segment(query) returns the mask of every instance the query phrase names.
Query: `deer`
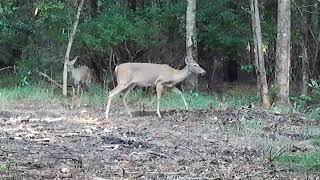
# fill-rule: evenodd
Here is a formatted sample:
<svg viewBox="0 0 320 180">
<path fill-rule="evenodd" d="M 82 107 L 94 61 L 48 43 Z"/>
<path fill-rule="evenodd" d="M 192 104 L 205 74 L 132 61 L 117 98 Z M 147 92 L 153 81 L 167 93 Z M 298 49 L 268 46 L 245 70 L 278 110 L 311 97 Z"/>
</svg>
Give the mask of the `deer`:
<svg viewBox="0 0 320 180">
<path fill-rule="evenodd" d="M 77 95 L 78 103 L 77 107 L 80 107 L 81 101 L 81 99 L 83 91 L 89 91 L 90 86 L 91 84 L 92 74 L 90 68 L 87 68 L 89 67 L 84 65 L 76 68 L 75 69 L 74 65 L 78 58 L 78 56 L 72 60 L 68 62 L 68 72 L 72 73 L 71 74 L 72 88 L 72 103 L 71 108 L 75 107 L 74 106 L 75 95 L 76 97 Z M 77 89 L 77 94 L 75 93 L 75 89 Z M 79 99 L 79 95 L 80 93 L 80 97 Z M 81 93 L 80 91 L 81 89 Z"/>
<path fill-rule="evenodd" d="M 188 105 L 184 96 L 182 92 L 175 85 L 185 80 L 192 73 L 204 75 L 206 71 L 200 67 L 200 65 L 194 61 L 192 57 L 187 56 L 185 59 L 186 66 L 182 70 L 175 69 L 166 64 L 142 63 L 125 63 L 118 65 L 115 69 L 115 73 L 117 80 L 117 86 L 109 93 L 106 110 L 105 114 L 107 119 L 108 119 L 112 99 L 119 93 L 123 93 L 122 100 L 128 114 L 132 118 L 131 112 L 126 102 L 126 97 L 133 88 L 137 86 L 142 87 L 155 87 L 157 95 L 157 109 L 156 111 L 159 118 L 161 118 L 160 108 L 160 104 L 161 94 L 165 87 L 172 90 L 172 91 L 181 96 L 186 109 L 188 109 Z"/>
</svg>

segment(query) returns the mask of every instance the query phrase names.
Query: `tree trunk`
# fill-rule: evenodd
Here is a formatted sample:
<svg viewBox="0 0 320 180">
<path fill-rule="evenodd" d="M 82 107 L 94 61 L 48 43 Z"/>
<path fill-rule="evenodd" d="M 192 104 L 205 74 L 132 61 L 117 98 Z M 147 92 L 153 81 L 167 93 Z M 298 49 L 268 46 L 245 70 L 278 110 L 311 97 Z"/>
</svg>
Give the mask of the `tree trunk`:
<svg viewBox="0 0 320 180">
<path fill-rule="evenodd" d="M 63 74 L 63 95 L 66 96 L 67 94 L 67 84 L 68 66 L 70 53 L 74 37 L 76 33 L 77 27 L 79 21 L 80 15 L 82 8 L 84 0 L 81 0 L 80 4 L 79 4 L 77 13 L 75 22 L 74 23 L 72 31 L 70 35 L 69 40 L 67 47 L 65 58 Z"/>
<path fill-rule="evenodd" d="M 261 29 L 259 12 L 258 5 L 258 1 L 256 0 L 250 0 L 250 4 L 252 21 L 252 27 L 254 43 L 255 62 L 257 78 L 257 85 L 261 102 L 262 107 L 267 109 L 270 108 L 270 100 L 268 94 L 268 87 L 266 75 L 264 57 L 262 49 L 262 36 Z"/>
<path fill-rule="evenodd" d="M 316 79 L 319 73 L 318 67 L 319 67 L 318 61 L 319 47 L 320 38 L 319 23 L 319 2 L 317 1 L 314 2 L 314 6 L 312 10 L 315 13 L 312 13 L 312 20 L 311 20 L 313 23 L 313 32 L 315 32 L 316 39 L 315 40 L 315 45 L 314 56 L 312 62 L 312 66 L 311 70 L 312 74 L 312 78 L 314 78 Z"/>
<path fill-rule="evenodd" d="M 97 17 L 98 9 L 98 5 L 97 0 L 90 0 L 90 4 L 91 10 L 90 8 L 91 12 L 91 18 L 93 18 Z"/>
<path fill-rule="evenodd" d="M 197 42 L 196 25 L 196 21 L 195 17 L 196 13 L 196 0 L 187 0 L 188 2 L 186 14 L 186 53 L 187 57 L 192 57 L 196 62 L 197 60 Z M 199 86 L 198 85 L 198 76 L 194 74 L 190 77 L 189 83 L 190 82 L 195 87 Z"/>
<path fill-rule="evenodd" d="M 308 30 L 308 15 L 305 13 L 304 12 L 302 19 L 303 17 L 302 27 L 303 25 L 303 31 L 302 50 L 302 61 L 301 65 L 302 73 L 301 92 L 302 95 L 307 95 L 308 91 L 309 73 L 309 67 L 308 50 L 307 51 L 308 43 L 308 39 L 309 41 L 308 35 L 309 31 Z M 304 0 L 304 3 L 306 3 L 306 0 Z"/>
<path fill-rule="evenodd" d="M 306 42 L 303 42 L 302 47 L 302 76 L 301 89 L 301 93 L 302 95 L 306 95 L 308 94 L 308 90 L 309 74 L 309 70 L 308 72 L 309 66 L 309 61 L 308 56 L 307 47 L 305 43 Z"/>
<path fill-rule="evenodd" d="M 277 90 L 278 90 L 276 99 L 275 104 L 276 107 L 290 107 L 289 94 L 289 89 L 290 67 L 290 55 L 291 33 L 291 17 L 290 0 L 278 0 L 278 23 L 277 38 L 276 61 L 276 70 L 275 74 L 276 84 Z"/>
<path fill-rule="evenodd" d="M 128 10 L 129 9 L 135 11 L 136 11 L 137 4 L 137 0 L 128 0 L 127 3 Z"/>
</svg>

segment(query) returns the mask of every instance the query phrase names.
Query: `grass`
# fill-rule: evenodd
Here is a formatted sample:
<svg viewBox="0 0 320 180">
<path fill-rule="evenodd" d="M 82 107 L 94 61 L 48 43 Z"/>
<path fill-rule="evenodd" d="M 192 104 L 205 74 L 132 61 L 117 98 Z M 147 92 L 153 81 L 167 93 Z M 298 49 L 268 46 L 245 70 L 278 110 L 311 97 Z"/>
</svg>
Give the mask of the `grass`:
<svg viewBox="0 0 320 180">
<path fill-rule="evenodd" d="M 8 106 L 13 105 L 22 101 L 27 102 L 44 103 L 42 104 L 51 103 L 65 102 L 66 98 L 62 96 L 61 90 L 44 83 L 24 86 L 11 86 L 0 88 L 0 109 L 3 109 Z M 235 108 L 241 106 L 246 106 L 257 101 L 257 98 L 250 93 L 246 94 L 240 93 L 236 90 L 231 90 L 218 95 L 213 96 L 206 93 L 198 92 L 184 92 L 185 97 L 190 109 L 217 109 L 222 104 L 229 108 Z M 100 85 L 93 85 L 89 92 L 84 94 L 81 102 L 90 106 L 105 106 L 107 98 L 107 93 Z M 153 93 L 143 92 L 140 88 L 131 92 L 128 96 L 127 101 L 130 103 L 140 103 L 147 107 L 154 108 L 156 107 L 156 95 L 154 90 Z M 161 103 L 161 109 L 185 109 L 185 107 L 181 97 L 175 93 L 170 91 L 167 91 L 162 94 Z M 119 95 L 113 100 L 117 101 L 121 101 Z M 71 100 L 69 95 L 67 101 Z"/>
<path fill-rule="evenodd" d="M 288 152 L 276 158 L 277 161 L 282 164 L 291 168 L 293 168 L 297 170 L 312 171 L 319 171 L 320 169 L 320 140 L 319 127 L 313 126 L 308 126 L 310 127 L 305 127 L 301 130 L 301 134 L 305 135 L 306 136 L 310 136 L 311 145 L 315 146 L 311 150 L 304 152 Z"/>
<path fill-rule="evenodd" d="M 306 114 L 309 119 L 318 120 L 320 120 L 320 108 L 318 107 L 314 109 L 313 110 Z"/>
<path fill-rule="evenodd" d="M 277 161 L 287 166 L 298 169 L 298 170 L 313 171 L 319 171 L 320 167 L 320 149 L 310 152 L 307 152 L 299 154 L 289 154 L 281 155 L 281 156 L 277 158 Z"/>
<path fill-rule="evenodd" d="M 317 126 L 304 124 L 301 128 L 294 131 L 289 126 L 281 128 L 281 133 L 277 131 L 272 133 L 273 137 L 269 137 L 264 129 L 264 127 L 268 126 L 267 122 L 263 119 L 256 117 L 253 119 L 250 117 L 241 117 L 239 124 L 231 129 L 230 133 L 234 135 L 234 138 L 241 141 L 248 146 L 253 146 L 261 150 L 266 159 L 277 162 L 296 171 L 307 171 L 312 172 L 320 170 L 320 128 Z M 287 151 L 294 145 L 304 147 L 304 144 L 308 146 L 308 150 L 303 152 L 300 151 L 296 152 Z M 299 133 L 305 139 L 299 140 L 300 139 L 295 140 L 281 134 L 287 134 L 295 133 L 293 134 Z"/>
<path fill-rule="evenodd" d="M 276 158 L 276 161 L 286 166 L 297 170 L 298 171 L 302 171 L 300 170 L 307 171 L 319 171 L 320 169 L 320 135 L 312 132 L 308 134 L 311 135 L 311 145 L 313 145 L 313 148 L 305 152 L 288 152 L 283 154 Z M 307 129 L 318 129 L 317 133 L 319 133 L 319 128 L 317 127 L 310 127 Z M 304 134 L 306 133 L 302 132 L 300 133 Z"/>
<path fill-rule="evenodd" d="M 190 109 L 209 109 L 218 106 L 218 102 L 215 98 L 204 93 L 184 93 L 187 102 Z M 173 92 L 168 91 L 168 92 L 163 93 L 162 97 L 161 98 L 161 109 L 185 109 L 185 107 L 182 99 L 180 95 L 178 95 Z M 151 108 L 155 108 L 156 106 L 156 95 L 154 94 L 146 94 L 140 90 L 136 91 L 135 91 L 128 95 L 128 102 L 139 102 Z"/>
<path fill-rule="evenodd" d="M 18 103 L 22 101 L 41 102 L 44 103 L 56 103 L 62 100 L 62 95 L 59 95 L 55 89 L 50 89 L 33 86 L 28 86 L 23 87 L 17 86 L 16 87 L 2 88 L 0 90 L 0 109 L 4 109 L 4 108 L 13 104 Z"/>
<path fill-rule="evenodd" d="M 4 173 L 7 172 L 8 168 L 8 166 L 6 164 L 0 163 L 0 173 Z"/>
</svg>

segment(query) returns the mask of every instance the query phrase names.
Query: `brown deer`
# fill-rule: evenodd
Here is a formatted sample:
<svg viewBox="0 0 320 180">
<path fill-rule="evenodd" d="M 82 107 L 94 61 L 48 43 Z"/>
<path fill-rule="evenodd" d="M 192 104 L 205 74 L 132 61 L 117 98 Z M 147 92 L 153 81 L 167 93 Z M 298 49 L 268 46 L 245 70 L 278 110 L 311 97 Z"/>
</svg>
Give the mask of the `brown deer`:
<svg viewBox="0 0 320 180">
<path fill-rule="evenodd" d="M 121 92 L 124 93 L 122 99 L 128 113 L 131 118 L 132 116 L 130 110 L 127 105 L 126 101 L 126 97 L 131 90 L 136 86 L 145 87 L 152 86 L 156 86 L 157 96 L 157 114 L 160 119 L 161 117 L 160 110 L 159 110 L 161 94 L 164 88 L 169 88 L 173 91 L 181 96 L 185 106 L 187 110 L 188 108 L 187 103 L 183 94 L 179 89 L 175 87 L 176 84 L 183 81 L 190 75 L 193 73 L 200 74 L 206 74 L 205 70 L 200 67 L 192 58 L 186 56 L 185 60 L 186 66 L 182 70 L 178 70 L 171 67 L 165 64 L 139 63 L 127 63 L 121 64 L 115 68 L 115 72 L 117 79 L 118 84 L 116 88 L 111 91 L 109 95 L 106 110 L 106 118 L 108 118 L 110 108 L 113 97 Z"/>
<path fill-rule="evenodd" d="M 75 107 L 74 106 L 74 104 L 75 94 L 76 94 L 78 100 L 78 104 L 77 107 L 80 107 L 81 101 L 81 99 L 83 91 L 89 91 L 90 86 L 91 82 L 92 76 L 91 70 L 86 66 L 80 66 L 76 68 L 74 68 L 74 65 L 78 58 L 78 56 L 71 61 L 69 61 L 68 66 L 68 72 L 71 72 L 72 88 L 72 103 L 71 108 Z M 77 88 L 77 94 L 75 93 L 75 89 Z M 80 99 L 79 97 L 80 94 Z"/>
</svg>

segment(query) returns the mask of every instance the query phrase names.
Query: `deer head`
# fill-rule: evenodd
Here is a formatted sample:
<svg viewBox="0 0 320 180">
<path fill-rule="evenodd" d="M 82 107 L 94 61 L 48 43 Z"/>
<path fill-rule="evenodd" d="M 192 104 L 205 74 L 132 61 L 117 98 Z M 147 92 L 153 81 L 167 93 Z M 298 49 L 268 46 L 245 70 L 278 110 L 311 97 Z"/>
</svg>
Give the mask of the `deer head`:
<svg viewBox="0 0 320 180">
<path fill-rule="evenodd" d="M 186 56 L 185 59 L 185 63 L 187 64 L 187 68 L 192 72 L 196 74 L 200 74 L 203 75 L 207 72 L 205 70 L 200 67 L 200 65 L 193 60 L 192 57 Z"/>
<path fill-rule="evenodd" d="M 79 57 L 80 56 L 76 56 L 75 58 L 67 63 L 68 68 L 68 72 L 70 72 L 74 69 L 74 65 L 77 60 Z"/>
</svg>

